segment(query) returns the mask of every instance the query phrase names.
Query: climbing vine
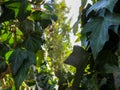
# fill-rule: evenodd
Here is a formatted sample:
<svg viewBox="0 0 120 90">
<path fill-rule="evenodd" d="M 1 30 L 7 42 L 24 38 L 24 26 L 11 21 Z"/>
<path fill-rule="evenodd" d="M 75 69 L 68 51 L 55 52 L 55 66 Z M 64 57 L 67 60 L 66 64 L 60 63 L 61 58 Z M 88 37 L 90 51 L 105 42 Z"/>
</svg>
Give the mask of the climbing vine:
<svg viewBox="0 0 120 90">
<path fill-rule="evenodd" d="M 119 10 L 120 6 L 120 0 L 92 0 L 93 4 L 94 5 L 92 5 L 88 3 L 87 5 L 87 0 L 81 2 L 83 3 L 80 8 L 80 16 L 78 17 L 78 21 L 80 21 L 81 27 L 80 37 L 79 37 L 81 41 L 81 47 L 75 46 L 72 53 L 68 58 L 66 61 L 66 63 L 70 65 L 75 66 L 77 70 L 76 71 L 75 77 L 77 77 L 79 78 L 78 82 L 74 81 L 75 85 L 72 88 L 75 90 L 118 90 L 120 89 L 119 75 L 120 77 L 119 70 L 119 45 L 120 39 L 119 35 L 120 27 L 119 29 L 120 21 L 120 14 Z M 75 54 L 79 52 L 80 53 L 76 55 Z M 73 59 L 73 58 L 75 58 L 74 62 Z M 82 53 L 86 53 L 86 55 L 84 54 Z M 78 79 L 73 79 L 76 80 Z"/>
</svg>

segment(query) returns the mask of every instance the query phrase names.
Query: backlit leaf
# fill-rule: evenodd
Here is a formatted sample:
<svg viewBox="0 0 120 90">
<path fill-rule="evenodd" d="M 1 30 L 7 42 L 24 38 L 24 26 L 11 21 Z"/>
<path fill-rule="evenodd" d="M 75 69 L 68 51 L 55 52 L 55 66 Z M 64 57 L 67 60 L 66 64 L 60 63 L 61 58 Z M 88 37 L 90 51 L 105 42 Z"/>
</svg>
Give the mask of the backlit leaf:
<svg viewBox="0 0 120 90">
<path fill-rule="evenodd" d="M 7 7 L 15 12 L 15 18 L 17 16 L 19 11 L 20 5 L 20 3 L 16 1 L 16 2 L 11 3 L 5 6 Z"/>
<path fill-rule="evenodd" d="M 107 40 L 108 42 L 109 37 L 108 32 L 109 26 L 114 25 L 119 25 L 120 23 L 120 15 L 118 14 L 109 14 L 104 17 L 100 17 L 92 18 L 91 21 L 86 24 L 82 31 L 83 37 L 85 33 L 86 34 L 87 32 L 91 32 L 89 39 L 90 43 L 90 44 L 94 58 L 96 58 L 99 52 L 100 52 L 104 45 Z"/>
<path fill-rule="evenodd" d="M 115 5 L 118 0 L 99 0 L 98 2 L 91 6 L 88 10 L 86 14 L 88 17 L 88 15 L 92 10 L 99 11 L 101 9 L 105 8 L 109 10 L 111 12 L 113 12 L 113 9 Z"/>
<path fill-rule="evenodd" d="M 44 5 L 44 9 L 45 8 L 50 11 L 53 11 L 54 10 L 52 6 L 49 5 L 51 4 L 45 3 Z"/>
</svg>

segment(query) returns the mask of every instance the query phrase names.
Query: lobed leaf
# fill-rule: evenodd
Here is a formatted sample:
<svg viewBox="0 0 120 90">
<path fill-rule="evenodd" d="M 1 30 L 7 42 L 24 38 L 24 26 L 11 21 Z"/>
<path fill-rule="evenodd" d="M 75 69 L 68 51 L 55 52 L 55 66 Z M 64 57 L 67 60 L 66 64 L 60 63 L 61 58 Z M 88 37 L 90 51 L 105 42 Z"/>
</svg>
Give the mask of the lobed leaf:
<svg viewBox="0 0 120 90">
<path fill-rule="evenodd" d="M 36 58 L 34 53 L 33 55 L 33 53 L 26 50 L 18 49 L 16 49 L 12 54 L 9 59 L 12 71 L 13 79 L 14 77 L 15 86 L 17 90 L 19 89 L 19 87 L 23 81 L 24 81 L 28 74 L 29 68 L 30 66 L 35 64 L 36 62 Z"/>
<path fill-rule="evenodd" d="M 87 32 L 91 32 L 89 39 L 90 43 L 90 44 L 94 58 L 96 58 L 99 52 L 100 52 L 104 45 L 107 40 L 108 42 L 109 37 L 108 32 L 110 26 L 113 25 L 119 25 L 120 23 L 120 15 L 118 14 L 108 14 L 104 17 L 100 17 L 92 18 L 91 21 L 86 24 L 82 31 L 83 37 L 85 33 L 86 34 Z"/>
<path fill-rule="evenodd" d="M 34 52 L 35 52 L 40 49 L 41 49 L 41 45 L 43 44 L 43 41 L 41 37 L 38 33 L 32 33 L 34 34 L 30 36 L 30 35 L 26 37 L 23 43 L 24 47 L 28 50 Z"/>
<path fill-rule="evenodd" d="M 9 58 L 9 62 L 12 70 L 12 74 L 15 75 L 16 75 L 16 74 L 23 63 L 25 58 L 26 59 L 27 58 L 27 54 L 26 54 L 25 50 L 20 49 L 16 49 L 11 55 Z"/>
<path fill-rule="evenodd" d="M 109 10 L 111 12 L 113 12 L 113 9 L 115 5 L 118 0 L 99 0 L 98 2 L 91 6 L 88 10 L 86 14 L 87 17 L 89 13 L 94 10 L 97 12 L 101 9 L 105 8 Z"/>
</svg>

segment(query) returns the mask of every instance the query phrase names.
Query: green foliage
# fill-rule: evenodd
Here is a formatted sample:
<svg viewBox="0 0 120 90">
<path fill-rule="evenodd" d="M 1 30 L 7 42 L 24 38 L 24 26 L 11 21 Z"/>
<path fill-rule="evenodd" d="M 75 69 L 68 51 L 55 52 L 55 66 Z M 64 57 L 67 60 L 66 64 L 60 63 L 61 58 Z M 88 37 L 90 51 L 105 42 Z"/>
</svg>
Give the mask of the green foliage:
<svg viewBox="0 0 120 90">
<path fill-rule="evenodd" d="M 42 65 L 41 66 L 41 72 L 39 73 L 37 73 L 37 82 L 40 87 L 44 90 L 56 90 L 58 86 L 57 85 L 58 81 L 57 78 L 52 70 L 52 68 L 50 68 L 50 66 L 46 63 Z"/>
<path fill-rule="evenodd" d="M 0 3 L 1 8 L 0 25 L 0 82 L 0 89 L 4 90 L 5 89 L 13 90 L 36 89 L 42 88 L 44 90 L 115 90 L 119 90 L 120 85 L 118 79 L 119 79 L 119 75 L 118 71 L 120 70 L 118 60 L 119 62 L 120 46 L 120 36 L 119 38 L 120 32 L 119 26 L 120 24 L 120 0 L 91 0 L 94 5 L 88 4 L 87 6 L 87 0 L 81 0 L 82 5 L 80 7 L 78 19 L 73 28 L 75 30 L 74 33 L 75 35 L 77 31 L 78 24 L 81 24 L 81 32 L 76 35 L 78 37 L 76 41 L 81 41 L 81 47 L 77 46 L 73 46 L 73 52 L 71 53 L 70 35 L 71 29 L 70 25 L 70 21 L 67 22 L 65 21 L 67 18 L 65 14 L 69 12 L 69 8 L 66 8 L 65 1 L 63 1 L 58 4 L 54 1 L 54 5 L 43 0 L 1 0 Z M 70 65 L 65 65 L 63 61 L 67 58 L 65 63 Z"/>
<path fill-rule="evenodd" d="M 51 67 L 53 68 L 54 72 L 58 79 L 58 86 L 59 86 L 57 90 L 69 90 L 72 84 L 73 80 L 73 75 L 75 71 L 75 68 L 74 67 L 70 67 L 66 65 L 63 63 L 64 61 L 70 53 L 71 52 L 71 48 L 70 37 L 69 32 L 71 32 L 70 21 L 65 21 L 67 18 L 65 14 L 69 12 L 69 9 L 66 7 L 65 2 L 64 0 L 59 3 L 60 4 L 56 4 L 52 7 L 55 7 L 55 13 L 58 17 L 58 20 L 55 22 L 54 23 L 49 29 L 48 27 L 45 33 L 46 35 L 46 46 L 48 54 L 47 60 L 49 61 Z M 56 0 L 55 2 L 57 2 Z"/>
<path fill-rule="evenodd" d="M 39 2 L 35 0 L 34 1 L 32 0 L 31 2 L 27 0 L 16 0 L 12 1 L 8 0 L 6 1 L 1 1 L 1 8 L 0 25 L 0 55 L 1 59 L 0 64 L 0 79 L 3 80 L 6 78 L 11 78 L 13 79 L 9 80 L 2 82 L 2 83 L 4 87 L 4 82 L 10 83 L 8 84 L 10 85 L 5 85 L 5 88 L 12 88 L 12 90 L 22 90 L 28 87 L 27 85 L 29 85 L 33 78 L 33 84 L 30 84 L 35 86 L 37 82 L 30 72 L 34 72 L 38 69 L 37 73 L 39 73 L 41 71 L 39 70 L 40 68 L 42 73 L 41 65 L 45 58 L 44 57 L 44 53 L 45 52 L 41 53 L 38 51 L 43 51 L 43 45 L 45 42 L 43 32 L 48 26 L 52 25 L 52 22 L 57 20 L 57 16 L 54 14 L 53 9 L 49 4 L 41 0 Z M 43 5 L 46 10 L 42 10 L 41 6 Z M 31 70 L 30 67 L 33 66 L 36 68 Z M 50 82 L 53 81 L 49 79 L 51 78 L 47 78 L 50 84 Z M 28 76 L 32 76 L 30 77 L 28 79 Z M 53 83 L 52 83 L 49 85 L 53 85 Z M 56 85 L 57 82 L 54 83 Z M 49 71 L 48 74 L 50 73 Z"/>
<path fill-rule="evenodd" d="M 90 61 L 86 62 L 87 66 L 84 70 L 82 75 L 81 76 L 81 80 L 80 78 L 78 79 L 82 82 L 78 82 L 80 83 L 75 87 L 79 87 L 81 89 L 75 89 L 78 90 L 119 90 L 119 87 L 117 79 L 119 79 L 119 76 L 120 74 L 115 75 L 116 72 L 119 71 L 119 48 L 119 42 L 120 38 L 119 38 L 120 12 L 118 11 L 120 2 L 119 0 L 108 0 L 110 1 L 104 0 L 91 0 L 93 1 L 93 5 L 87 4 L 89 5 L 81 5 L 80 10 L 83 13 L 78 13 L 81 15 L 78 17 L 78 21 L 82 20 L 81 21 L 82 26 L 81 27 L 82 31 L 80 32 L 81 36 L 78 37 L 81 39 L 82 46 L 86 51 L 86 52 L 90 54 L 89 56 L 91 56 L 85 61 L 89 60 Z M 87 3 L 85 2 L 87 1 L 82 1 L 83 4 Z M 78 61 L 76 58 L 76 62 Z M 71 60 L 72 66 L 73 64 Z M 80 52 L 79 55 L 81 55 Z M 70 55 L 69 59 L 71 57 Z M 79 72 L 82 73 L 82 71 Z M 82 16 L 81 18 L 79 17 Z"/>
</svg>

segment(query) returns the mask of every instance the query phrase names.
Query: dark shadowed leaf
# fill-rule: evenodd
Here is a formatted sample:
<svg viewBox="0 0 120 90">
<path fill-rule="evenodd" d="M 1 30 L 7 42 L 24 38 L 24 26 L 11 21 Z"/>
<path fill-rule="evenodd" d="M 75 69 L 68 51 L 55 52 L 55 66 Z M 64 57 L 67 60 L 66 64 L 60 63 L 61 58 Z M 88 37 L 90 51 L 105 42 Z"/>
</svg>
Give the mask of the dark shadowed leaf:
<svg viewBox="0 0 120 90">
<path fill-rule="evenodd" d="M 73 66 L 78 67 L 85 66 L 82 64 L 86 64 L 84 63 L 88 61 L 84 59 L 86 59 L 87 56 L 88 58 L 88 54 L 82 47 L 78 46 L 74 46 L 73 51 L 70 55 L 66 60 L 65 63 Z"/>
<path fill-rule="evenodd" d="M 2 43 L 0 43 L 0 56 L 5 56 L 5 54 L 9 49 L 9 48 L 6 44 Z"/>
<path fill-rule="evenodd" d="M 11 55 L 9 59 L 10 65 L 12 70 L 12 74 L 15 75 L 16 75 L 16 74 L 23 63 L 25 58 L 26 59 L 27 58 L 27 54 L 26 54 L 25 50 L 20 49 L 16 49 Z"/>
<path fill-rule="evenodd" d="M 4 5 L 1 5 L 3 13 L 2 14 L 0 17 L 0 23 L 4 22 L 5 21 L 10 20 L 15 18 L 15 12 L 7 7 L 3 4 Z"/>
<path fill-rule="evenodd" d="M 74 77 L 74 81 L 72 86 L 72 90 L 79 90 L 79 85 L 81 81 L 81 78 L 83 77 L 81 77 L 83 74 L 85 68 L 89 60 L 89 58 L 88 60 L 89 55 L 82 47 L 78 46 L 74 46 L 73 51 L 70 56 L 69 56 L 65 62 L 65 63 L 76 67 L 76 72 Z"/>
<path fill-rule="evenodd" d="M 36 21 L 40 22 L 41 27 L 44 29 L 49 25 L 53 24 L 52 23 L 51 19 L 52 20 L 53 18 L 54 22 L 57 18 L 54 14 L 49 14 L 44 12 L 38 11 L 36 11 L 31 14 L 31 18 Z"/>
<path fill-rule="evenodd" d="M 104 69 L 105 67 L 106 73 L 114 73 L 120 70 L 119 67 L 115 66 L 117 65 L 112 65 L 112 66 L 108 64 L 105 64 Z"/>
<path fill-rule="evenodd" d="M 16 89 L 19 90 L 19 87 L 24 80 L 27 76 L 29 69 L 29 67 L 26 67 L 26 65 L 24 63 L 18 72 L 15 76 L 13 76 L 15 84 Z"/>
<path fill-rule="evenodd" d="M 110 65 L 111 67 L 116 66 L 117 68 L 118 64 L 118 58 L 117 57 L 113 52 L 109 51 L 101 51 L 96 59 L 95 64 L 96 62 L 96 68 L 98 71 L 105 72 L 109 72 L 114 70 L 112 69 L 107 69 L 106 65 Z M 101 66 L 102 66 L 102 67 L 101 68 Z"/>
<path fill-rule="evenodd" d="M 31 33 L 33 30 L 34 32 L 35 27 L 34 29 L 34 24 L 32 20 L 26 19 L 20 23 L 19 27 L 20 29 L 25 35 Z"/>
<path fill-rule="evenodd" d="M 4 61 L 0 61 L 0 74 L 6 71 L 8 67 L 7 63 Z"/>
<path fill-rule="evenodd" d="M 17 18 L 21 21 L 25 19 L 27 18 L 25 17 L 28 17 L 30 15 L 31 11 L 31 5 L 29 4 L 27 0 L 21 0 L 20 3 L 21 3 L 18 14 Z"/>
<path fill-rule="evenodd" d="M 117 34 L 118 32 L 119 25 L 113 25 L 108 28 L 112 30 Z"/>
<path fill-rule="evenodd" d="M 41 20 L 40 23 L 43 29 L 44 29 L 53 23 L 52 22 L 49 18 L 48 20 L 43 19 L 45 20 Z"/>
<path fill-rule="evenodd" d="M 15 87 L 16 85 L 17 90 L 19 89 L 19 87 L 24 80 L 26 79 L 28 74 L 29 68 L 31 65 L 35 65 L 36 61 L 36 59 L 35 54 L 32 53 L 28 51 L 25 51 L 25 53 L 27 56 L 24 60 L 21 66 L 16 74 L 16 75 L 13 76 L 15 83 Z"/>
<path fill-rule="evenodd" d="M 41 45 L 43 44 L 43 40 L 39 34 L 40 33 L 33 33 L 30 37 L 30 35 L 26 37 L 23 43 L 24 46 L 27 50 L 35 52 L 40 49 L 41 49 Z"/>
<path fill-rule="evenodd" d="M 13 1 L 13 2 L 5 6 L 8 8 L 14 11 L 15 13 L 15 18 L 17 16 L 19 11 L 20 5 L 20 3 L 16 1 Z"/>
<path fill-rule="evenodd" d="M 54 14 L 52 14 L 51 17 L 52 20 L 57 21 L 58 17 Z"/>
</svg>

